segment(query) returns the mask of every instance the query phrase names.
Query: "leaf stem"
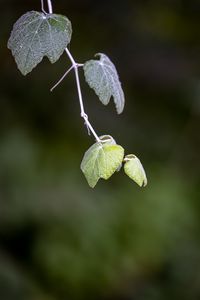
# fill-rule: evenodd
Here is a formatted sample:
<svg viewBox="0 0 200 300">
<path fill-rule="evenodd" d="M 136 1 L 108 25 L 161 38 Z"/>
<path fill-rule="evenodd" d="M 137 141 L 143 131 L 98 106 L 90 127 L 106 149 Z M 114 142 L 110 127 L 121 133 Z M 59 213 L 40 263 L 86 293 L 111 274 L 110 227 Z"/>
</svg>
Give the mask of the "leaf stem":
<svg viewBox="0 0 200 300">
<path fill-rule="evenodd" d="M 74 67 L 73 64 L 64 74 L 59 80 L 50 90 L 52 92 L 64 79 L 68 74 Z"/>
<path fill-rule="evenodd" d="M 41 1 L 41 11 L 45 13 L 44 5 L 44 1 L 42 0 Z"/>
<path fill-rule="evenodd" d="M 99 138 L 91 124 L 88 119 L 88 115 L 85 112 L 83 101 L 82 93 L 81 88 L 79 74 L 78 68 L 81 66 L 83 66 L 83 64 L 79 64 L 76 62 L 68 48 L 66 48 L 65 51 L 70 60 L 72 64 L 71 68 L 69 69 L 55 85 L 51 90 L 52 91 L 64 78 L 72 69 L 74 69 L 76 81 L 77 88 L 79 101 L 81 113 L 81 117 L 84 119 L 86 127 L 88 128 L 88 134 L 91 132 L 95 138 L 97 142 L 101 142 L 100 138 Z M 48 10 L 50 14 L 53 13 L 52 3 L 51 0 L 47 0 Z M 41 6 L 44 11 L 44 4 L 42 0 L 41 2 Z"/>
<path fill-rule="evenodd" d="M 48 10 L 51 15 L 53 12 L 51 0 L 47 0 Z M 41 0 L 41 7 L 42 13 L 43 11 L 46 15 L 46 13 L 44 5 L 44 0 Z"/>
</svg>

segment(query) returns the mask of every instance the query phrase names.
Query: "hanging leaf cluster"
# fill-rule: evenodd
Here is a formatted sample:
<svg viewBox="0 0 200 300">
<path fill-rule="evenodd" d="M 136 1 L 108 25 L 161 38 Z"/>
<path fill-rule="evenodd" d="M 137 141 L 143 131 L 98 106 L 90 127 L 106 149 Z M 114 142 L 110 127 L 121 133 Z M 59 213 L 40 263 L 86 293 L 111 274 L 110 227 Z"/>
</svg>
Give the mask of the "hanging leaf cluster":
<svg viewBox="0 0 200 300">
<path fill-rule="evenodd" d="M 8 43 L 8 48 L 11 50 L 19 70 L 24 76 L 29 73 L 41 62 L 44 57 L 47 57 L 51 63 L 55 63 L 60 57 L 71 41 L 72 31 L 72 26 L 70 20 L 63 15 L 46 13 L 34 11 L 29 11 L 20 17 L 14 25 Z M 116 144 L 115 140 L 110 135 L 105 135 L 98 138 L 94 135 L 98 141 L 86 151 L 81 164 L 81 168 L 88 182 L 89 186 L 93 188 L 101 178 L 107 180 L 117 171 L 119 171 L 124 161 L 124 170 L 127 175 L 140 186 L 145 186 L 147 182 L 146 174 L 140 161 L 136 156 L 132 154 L 124 157 L 124 150 L 121 146 Z M 99 53 L 95 55 L 96 59 L 90 60 L 83 64 L 85 79 L 88 84 L 94 91 L 104 105 L 108 104 L 112 97 L 115 104 L 118 115 L 123 112 L 125 101 L 124 94 L 115 65 L 111 61 L 104 53 Z"/>
</svg>

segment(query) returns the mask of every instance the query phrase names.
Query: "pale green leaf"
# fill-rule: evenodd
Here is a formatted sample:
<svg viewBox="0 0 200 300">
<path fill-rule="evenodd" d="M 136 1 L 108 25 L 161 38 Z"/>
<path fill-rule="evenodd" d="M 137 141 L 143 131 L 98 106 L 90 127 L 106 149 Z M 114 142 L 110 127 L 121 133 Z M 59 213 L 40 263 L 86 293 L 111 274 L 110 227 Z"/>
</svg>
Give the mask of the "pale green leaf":
<svg viewBox="0 0 200 300">
<path fill-rule="evenodd" d="M 24 75 L 32 71 L 33 68 L 39 63 L 40 63 L 44 56 L 48 57 L 51 63 L 55 63 L 59 58 L 69 43 L 70 43 L 72 32 L 71 22 L 65 16 L 54 14 L 45 14 L 40 12 L 34 11 L 30 11 L 20 17 L 14 25 L 13 29 L 10 36 L 8 43 L 8 48 L 11 50 L 16 62 L 19 69 L 22 73 Z"/>
<path fill-rule="evenodd" d="M 108 138 L 105 142 L 107 136 L 103 136 L 102 142 L 97 142 L 90 147 L 86 152 L 81 163 L 81 168 L 87 180 L 89 185 L 93 188 L 97 183 L 100 178 L 102 178 L 106 180 L 110 178 L 115 171 L 117 171 L 123 160 L 124 154 L 124 149 L 120 146 L 115 144 L 114 140 Z"/>
<path fill-rule="evenodd" d="M 95 92 L 98 96 L 101 102 L 106 106 L 109 102 L 112 95 L 116 106 L 117 113 L 119 114 L 123 111 L 125 102 L 124 93 L 121 86 L 118 75 L 117 71 L 114 65 L 110 60 L 105 54 L 100 53 L 95 55 L 101 58 L 98 60 L 90 60 L 85 63 L 83 68 L 84 68 L 85 79 L 89 85 Z"/>
<path fill-rule="evenodd" d="M 145 171 L 140 161 L 135 155 L 131 154 L 129 155 L 127 155 L 124 160 L 125 161 L 124 170 L 127 175 L 141 187 L 147 185 L 147 179 Z"/>
</svg>

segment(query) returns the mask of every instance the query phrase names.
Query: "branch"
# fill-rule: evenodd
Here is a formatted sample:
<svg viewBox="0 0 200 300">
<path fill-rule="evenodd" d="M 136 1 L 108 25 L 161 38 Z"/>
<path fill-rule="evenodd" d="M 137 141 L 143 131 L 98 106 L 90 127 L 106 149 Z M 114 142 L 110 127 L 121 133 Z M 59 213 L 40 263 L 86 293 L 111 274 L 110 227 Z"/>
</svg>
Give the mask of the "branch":
<svg viewBox="0 0 200 300">
<path fill-rule="evenodd" d="M 53 10 L 51 0 L 47 0 L 49 13 L 52 14 L 53 12 Z"/>
<path fill-rule="evenodd" d="M 83 101 L 82 93 L 81 88 L 78 69 L 80 66 L 84 66 L 82 64 L 78 64 L 73 57 L 70 51 L 66 47 L 65 51 L 70 60 L 72 64 L 71 68 L 70 68 L 54 86 L 51 90 L 51 91 L 60 84 L 60 83 L 71 70 L 74 69 L 76 81 L 77 88 L 79 101 L 81 113 L 81 117 L 84 119 L 85 123 L 86 126 L 88 130 L 88 134 L 92 133 L 95 138 L 97 142 L 101 142 L 101 141 L 95 131 L 88 119 L 88 115 L 85 112 Z M 53 13 L 52 3 L 51 0 L 47 0 L 48 9 L 49 13 Z M 41 2 L 41 7 L 44 12 L 44 5 L 43 0 Z"/>
</svg>

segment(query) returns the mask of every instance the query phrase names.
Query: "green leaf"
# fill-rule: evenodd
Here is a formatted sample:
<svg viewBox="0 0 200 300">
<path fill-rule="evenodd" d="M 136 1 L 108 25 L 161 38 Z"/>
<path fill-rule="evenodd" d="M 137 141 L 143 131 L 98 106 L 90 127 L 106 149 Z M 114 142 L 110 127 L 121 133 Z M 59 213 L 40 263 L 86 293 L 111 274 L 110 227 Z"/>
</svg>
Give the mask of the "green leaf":
<svg viewBox="0 0 200 300">
<path fill-rule="evenodd" d="M 145 171 L 140 161 L 135 155 L 131 154 L 129 155 L 127 155 L 124 160 L 125 161 L 124 170 L 127 175 L 141 187 L 143 186 L 144 188 L 147 184 L 147 179 Z"/>
<path fill-rule="evenodd" d="M 72 33 L 72 29 L 71 24 L 67 17 L 61 15 L 53 14 L 45 14 L 40 12 L 34 11 L 30 11 L 20 17 L 14 25 L 12 32 L 8 41 L 8 47 L 12 52 L 18 67 L 22 74 L 25 75 L 30 72 L 39 63 L 40 63 L 44 56 L 48 57 L 51 63 L 55 63 L 59 58 L 62 54 L 64 50 L 70 42 Z"/>
<path fill-rule="evenodd" d="M 123 112 L 125 100 L 124 95 L 118 75 L 117 71 L 114 65 L 110 60 L 105 54 L 100 53 L 95 55 L 96 56 L 100 57 L 100 60 L 90 60 L 85 63 L 83 69 L 84 67 L 85 78 L 90 87 L 93 89 L 98 96 L 101 102 L 106 106 L 109 102 L 112 95 L 113 97 L 117 111 L 118 115 Z"/>
<path fill-rule="evenodd" d="M 85 176 L 88 182 L 89 186 L 93 188 L 97 183 L 100 178 L 102 178 L 106 180 L 110 178 L 115 171 L 117 171 L 123 160 L 124 154 L 124 150 L 121 146 L 117 145 L 112 137 L 108 136 L 100 137 L 101 142 L 97 142 L 90 147 L 86 152 L 81 163 L 81 169 Z"/>
</svg>

